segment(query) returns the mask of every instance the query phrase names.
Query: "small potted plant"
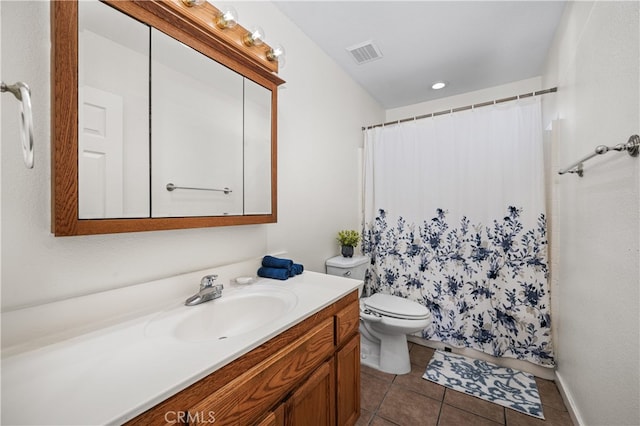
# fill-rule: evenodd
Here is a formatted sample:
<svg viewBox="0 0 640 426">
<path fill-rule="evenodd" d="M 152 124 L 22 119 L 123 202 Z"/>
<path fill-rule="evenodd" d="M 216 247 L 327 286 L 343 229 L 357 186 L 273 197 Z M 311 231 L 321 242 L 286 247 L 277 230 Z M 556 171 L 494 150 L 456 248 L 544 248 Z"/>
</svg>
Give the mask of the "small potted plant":
<svg viewBox="0 0 640 426">
<path fill-rule="evenodd" d="M 354 247 L 357 246 L 360 240 L 360 233 L 355 230 L 340 230 L 337 239 L 341 246 L 341 252 L 342 256 L 347 257 L 352 257 L 354 252 Z"/>
</svg>

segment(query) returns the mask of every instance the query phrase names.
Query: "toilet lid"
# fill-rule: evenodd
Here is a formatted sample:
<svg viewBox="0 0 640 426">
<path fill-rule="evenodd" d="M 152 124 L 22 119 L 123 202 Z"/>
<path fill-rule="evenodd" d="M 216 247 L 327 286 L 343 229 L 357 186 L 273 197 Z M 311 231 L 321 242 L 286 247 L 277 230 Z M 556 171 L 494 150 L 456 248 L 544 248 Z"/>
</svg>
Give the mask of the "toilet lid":
<svg viewBox="0 0 640 426">
<path fill-rule="evenodd" d="M 369 297 L 362 299 L 366 307 L 371 310 L 390 317 L 409 319 L 426 319 L 430 317 L 430 313 L 427 308 L 413 301 L 404 298 L 380 293 L 377 293 Z"/>
</svg>

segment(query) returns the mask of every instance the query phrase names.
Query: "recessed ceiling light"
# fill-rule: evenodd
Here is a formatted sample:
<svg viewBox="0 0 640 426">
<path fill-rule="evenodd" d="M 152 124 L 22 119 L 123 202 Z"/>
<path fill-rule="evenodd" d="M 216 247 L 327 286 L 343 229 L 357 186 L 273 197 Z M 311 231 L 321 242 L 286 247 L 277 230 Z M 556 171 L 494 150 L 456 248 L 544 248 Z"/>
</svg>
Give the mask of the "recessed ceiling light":
<svg viewBox="0 0 640 426">
<path fill-rule="evenodd" d="M 446 85 L 446 83 L 441 81 L 439 82 L 437 82 L 432 85 L 432 89 L 437 90 L 444 88 Z"/>
</svg>

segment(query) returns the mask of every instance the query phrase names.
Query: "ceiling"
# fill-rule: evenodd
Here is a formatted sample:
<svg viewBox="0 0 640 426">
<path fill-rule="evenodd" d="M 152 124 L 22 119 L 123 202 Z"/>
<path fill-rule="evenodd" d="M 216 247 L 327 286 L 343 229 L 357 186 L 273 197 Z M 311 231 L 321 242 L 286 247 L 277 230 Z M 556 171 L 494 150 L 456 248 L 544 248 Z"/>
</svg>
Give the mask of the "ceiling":
<svg viewBox="0 0 640 426">
<path fill-rule="evenodd" d="M 565 1 L 475 1 L 275 1 L 276 6 L 331 57 L 385 109 L 408 105 L 500 85 L 541 75 L 547 53 L 563 12 Z M 346 49 L 372 40 L 382 54 L 381 58 L 358 64 Z M 434 90 L 430 87 L 436 81 L 444 81 L 449 84 L 442 90 Z"/>
</svg>

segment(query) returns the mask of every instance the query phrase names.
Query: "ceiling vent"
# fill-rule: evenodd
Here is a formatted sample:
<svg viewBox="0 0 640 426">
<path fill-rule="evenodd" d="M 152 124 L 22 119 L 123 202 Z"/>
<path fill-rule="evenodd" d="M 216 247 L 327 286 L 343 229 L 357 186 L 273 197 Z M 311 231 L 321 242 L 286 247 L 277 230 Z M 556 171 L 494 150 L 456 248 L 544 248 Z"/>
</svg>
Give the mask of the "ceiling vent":
<svg viewBox="0 0 640 426">
<path fill-rule="evenodd" d="M 347 48 L 347 50 L 351 55 L 358 65 L 363 64 L 381 58 L 382 54 L 379 48 L 371 41 L 367 41 Z"/>
</svg>

